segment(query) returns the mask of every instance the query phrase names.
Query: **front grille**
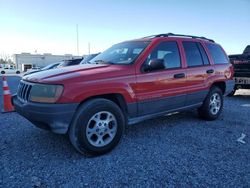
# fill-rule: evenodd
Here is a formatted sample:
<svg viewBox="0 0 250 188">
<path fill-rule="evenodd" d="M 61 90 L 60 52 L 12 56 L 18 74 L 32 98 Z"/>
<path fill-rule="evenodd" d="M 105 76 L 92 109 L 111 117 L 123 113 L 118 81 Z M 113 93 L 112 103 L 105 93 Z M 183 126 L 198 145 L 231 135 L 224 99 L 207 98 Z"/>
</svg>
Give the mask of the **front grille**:
<svg viewBox="0 0 250 188">
<path fill-rule="evenodd" d="M 31 88 L 32 88 L 32 85 L 29 83 L 21 81 L 19 84 L 17 94 L 18 98 L 23 101 L 28 101 Z"/>
</svg>

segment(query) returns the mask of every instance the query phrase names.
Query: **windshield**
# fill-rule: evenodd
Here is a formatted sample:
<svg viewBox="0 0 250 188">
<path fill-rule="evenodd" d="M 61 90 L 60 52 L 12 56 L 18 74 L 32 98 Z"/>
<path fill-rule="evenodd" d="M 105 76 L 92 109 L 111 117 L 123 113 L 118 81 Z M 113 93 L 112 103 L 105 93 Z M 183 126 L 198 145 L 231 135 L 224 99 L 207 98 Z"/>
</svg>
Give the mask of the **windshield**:
<svg viewBox="0 0 250 188">
<path fill-rule="evenodd" d="M 100 63 L 117 64 L 129 64 L 136 60 L 137 58 L 144 49 L 148 46 L 149 42 L 141 41 L 132 41 L 130 42 L 125 42 L 117 44 L 108 49 L 91 60 L 90 59 L 89 63 L 96 64 Z"/>
</svg>

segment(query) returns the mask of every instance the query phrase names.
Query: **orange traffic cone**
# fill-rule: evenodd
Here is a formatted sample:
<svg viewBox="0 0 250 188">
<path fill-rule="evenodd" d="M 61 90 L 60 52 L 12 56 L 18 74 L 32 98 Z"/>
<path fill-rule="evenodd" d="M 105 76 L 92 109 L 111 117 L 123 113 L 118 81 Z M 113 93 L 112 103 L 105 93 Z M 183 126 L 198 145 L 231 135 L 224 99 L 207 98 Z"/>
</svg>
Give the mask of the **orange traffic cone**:
<svg viewBox="0 0 250 188">
<path fill-rule="evenodd" d="M 10 112 L 14 111 L 14 108 L 11 102 L 11 95 L 8 85 L 7 80 L 5 76 L 2 76 L 3 80 L 3 99 L 4 107 L 2 112 L 4 113 L 6 112 Z"/>
</svg>

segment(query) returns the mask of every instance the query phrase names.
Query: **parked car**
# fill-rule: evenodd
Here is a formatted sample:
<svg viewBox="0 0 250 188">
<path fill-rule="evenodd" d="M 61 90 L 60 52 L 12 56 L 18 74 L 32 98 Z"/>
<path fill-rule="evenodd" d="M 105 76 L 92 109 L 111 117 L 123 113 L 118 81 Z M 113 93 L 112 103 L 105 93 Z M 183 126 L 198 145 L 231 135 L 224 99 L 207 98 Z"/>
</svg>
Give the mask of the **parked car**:
<svg viewBox="0 0 250 188">
<path fill-rule="evenodd" d="M 5 68 L 1 68 L 0 71 L 1 74 L 20 74 L 21 72 L 21 71 L 12 67 L 3 67 Z"/>
<path fill-rule="evenodd" d="M 236 82 L 234 90 L 229 94 L 229 96 L 233 96 L 235 93 L 237 89 L 250 89 L 250 45 L 248 45 L 245 49 L 242 54 L 230 55 L 229 56 L 230 60 L 234 67 L 235 72 L 234 75 L 235 82 Z"/>
<path fill-rule="evenodd" d="M 53 69 L 58 67 L 58 65 L 62 62 L 59 62 L 55 63 L 48 65 L 43 68 L 32 71 L 29 71 L 24 74 L 24 76 L 32 74 L 37 72 Z"/>
<path fill-rule="evenodd" d="M 59 67 L 63 67 L 75 65 L 81 64 L 79 63 L 84 59 L 82 58 L 77 58 L 79 59 L 74 59 L 66 60 L 62 61 L 58 66 L 59 69 Z"/>
<path fill-rule="evenodd" d="M 113 149 L 119 142 L 122 136 L 125 125 L 137 123 L 149 119 L 158 117 L 173 112 L 194 108 L 198 109 L 198 113 L 204 120 L 216 120 L 223 110 L 223 96 L 231 92 L 234 88 L 233 67 L 221 46 L 208 38 L 185 35 L 177 35 L 169 33 L 156 35 L 136 40 L 123 42 L 115 45 L 98 55 L 86 65 L 67 67 L 63 69 L 55 69 L 26 76 L 21 80 L 17 95 L 11 98 L 17 112 L 29 120 L 38 127 L 51 130 L 53 132 L 63 134 L 69 134 L 69 138 L 75 149 L 82 153 L 103 154 Z"/>
<path fill-rule="evenodd" d="M 31 67 L 29 70 L 28 68 L 24 75 L 26 75 L 40 71 L 42 69 L 39 67 Z"/>
<path fill-rule="evenodd" d="M 31 72 L 36 71 L 41 69 L 41 67 L 33 67 L 29 69 L 28 68 L 26 72 Z"/>
<path fill-rule="evenodd" d="M 82 62 L 81 60 L 80 64 L 84 64 L 89 63 L 89 61 L 101 53 L 95 53 L 97 54 L 92 54 L 88 55 L 82 59 Z"/>
</svg>

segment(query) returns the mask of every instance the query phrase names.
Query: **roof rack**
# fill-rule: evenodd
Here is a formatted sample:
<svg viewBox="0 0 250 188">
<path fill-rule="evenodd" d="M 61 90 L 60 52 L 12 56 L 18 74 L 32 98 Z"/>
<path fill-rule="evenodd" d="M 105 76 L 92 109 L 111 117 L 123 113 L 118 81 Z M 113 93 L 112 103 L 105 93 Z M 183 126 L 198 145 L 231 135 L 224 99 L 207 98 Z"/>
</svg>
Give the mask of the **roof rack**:
<svg viewBox="0 0 250 188">
<path fill-rule="evenodd" d="M 177 34 L 171 33 L 167 33 L 165 34 L 159 34 L 146 37 L 144 38 L 150 38 L 165 37 L 184 37 L 198 39 L 206 40 L 212 42 L 214 42 L 214 40 L 206 38 L 201 36 L 202 37 L 190 35 Z"/>
</svg>

